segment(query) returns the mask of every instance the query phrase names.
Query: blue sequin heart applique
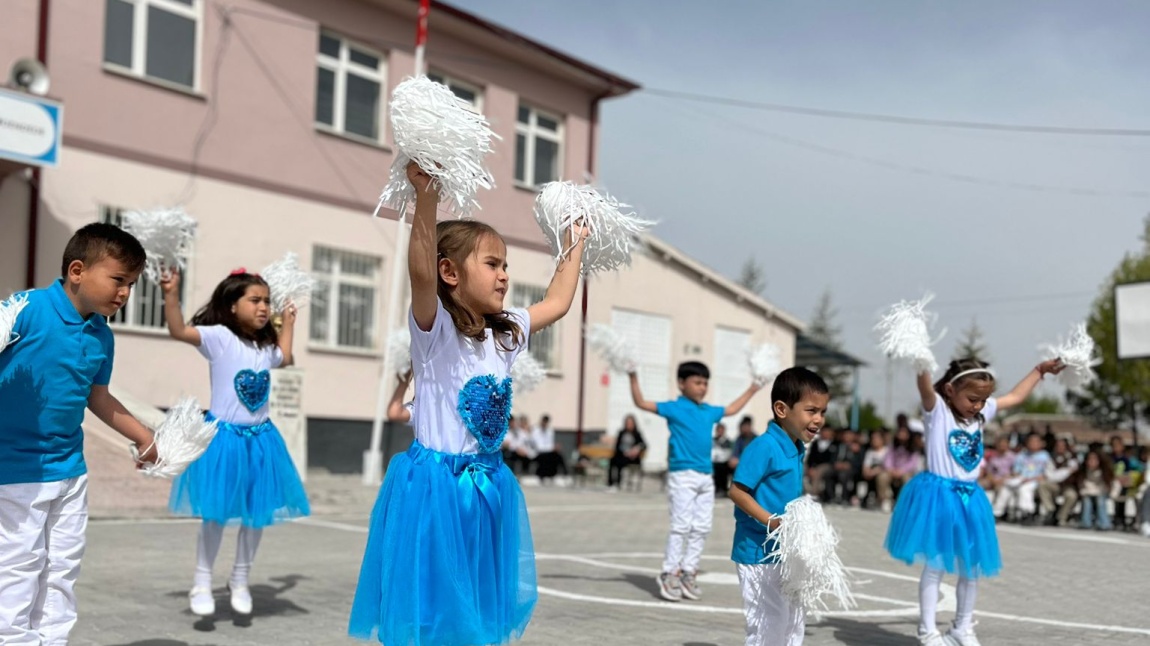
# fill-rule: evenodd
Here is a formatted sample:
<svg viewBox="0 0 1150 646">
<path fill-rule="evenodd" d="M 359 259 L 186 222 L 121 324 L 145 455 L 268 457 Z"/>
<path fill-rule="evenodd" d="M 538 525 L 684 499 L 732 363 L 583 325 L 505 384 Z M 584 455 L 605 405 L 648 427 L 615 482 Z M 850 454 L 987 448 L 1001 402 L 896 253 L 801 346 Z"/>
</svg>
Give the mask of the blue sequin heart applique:
<svg viewBox="0 0 1150 646">
<path fill-rule="evenodd" d="M 234 386 L 239 400 L 250 412 L 254 412 L 267 403 L 270 392 L 270 373 L 266 370 L 258 372 L 249 369 L 245 369 L 238 372 L 234 379 Z"/>
<path fill-rule="evenodd" d="M 512 399 L 511 377 L 498 381 L 491 375 L 475 376 L 467 382 L 459 394 L 457 409 L 467 429 L 477 439 L 480 452 L 489 453 L 498 450 L 507 431 Z"/>
<path fill-rule="evenodd" d="M 948 437 L 948 448 L 955 461 L 968 472 L 978 467 L 983 457 L 983 446 L 981 430 L 971 433 L 958 429 L 951 431 Z"/>
</svg>

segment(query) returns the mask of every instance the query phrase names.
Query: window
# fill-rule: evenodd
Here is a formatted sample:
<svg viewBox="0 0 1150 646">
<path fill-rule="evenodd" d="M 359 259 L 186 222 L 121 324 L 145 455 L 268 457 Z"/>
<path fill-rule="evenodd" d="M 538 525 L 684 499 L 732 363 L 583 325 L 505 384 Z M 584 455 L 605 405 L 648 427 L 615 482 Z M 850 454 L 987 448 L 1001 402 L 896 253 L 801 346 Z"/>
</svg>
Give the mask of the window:
<svg viewBox="0 0 1150 646">
<path fill-rule="evenodd" d="M 382 139 L 382 88 L 385 84 L 385 71 L 383 55 L 327 32 L 321 32 L 319 39 L 315 120 L 318 125 L 336 132 L 364 138 L 379 143 Z"/>
<path fill-rule="evenodd" d="M 562 127 L 560 118 L 521 104 L 518 109 L 516 143 L 515 178 L 517 183 L 530 187 L 537 187 L 545 183 L 558 180 L 561 175 L 560 159 L 562 146 Z"/>
<path fill-rule="evenodd" d="M 714 343 L 713 356 L 710 363 L 711 373 L 708 399 L 719 405 L 725 405 L 734 400 L 744 392 L 751 382 L 748 372 L 748 352 L 751 347 L 751 335 L 750 331 L 721 327 L 716 327 L 714 333 Z M 737 424 L 743 413 L 741 410 L 737 415 L 724 418 L 728 435 L 733 438 L 737 432 Z"/>
<path fill-rule="evenodd" d="M 198 82 L 198 53 L 202 20 L 202 0 L 106 0 L 106 13 L 104 31 L 104 62 L 110 66 L 141 77 L 166 82 L 189 89 L 196 89 Z"/>
<path fill-rule="evenodd" d="M 312 264 L 312 271 L 316 281 L 311 303 L 309 339 L 317 344 L 330 347 L 373 349 L 377 347 L 376 338 L 377 287 L 382 261 L 379 257 L 315 246 Z"/>
<path fill-rule="evenodd" d="M 454 93 L 457 97 L 470 104 L 475 112 L 482 113 L 482 91 L 477 87 L 473 85 L 438 72 L 433 71 L 428 73 L 428 78 L 433 81 L 444 85 Z"/>
<path fill-rule="evenodd" d="M 148 278 L 146 274 L 141 274 L 124 306 L 108 319 L 110 324 L 126 328 L 166 330 L 166 325 L 163 309 L 163 295 L 159 285 Z M 108 207 L 100 207 L 100 222 L 121 226 L 123 209 Z M 179 298 L 182 305 L 185 301 L 186 288 L 189 282 L 186 268 L 181 277 Z"/>
<path fill-rule="evenodd" d="M 559 369 L 558 352 L 558 327 L 554 324 L 531 334 L 529 340 L 528 349 L 533 357 L 547 370 L 552 371 Z M 543 300 L 546 293 L 546 287 L 517 284 L 513 284 L 511 290 L 511 306 L 518 308 L 526 308 Z"/>
</svg>

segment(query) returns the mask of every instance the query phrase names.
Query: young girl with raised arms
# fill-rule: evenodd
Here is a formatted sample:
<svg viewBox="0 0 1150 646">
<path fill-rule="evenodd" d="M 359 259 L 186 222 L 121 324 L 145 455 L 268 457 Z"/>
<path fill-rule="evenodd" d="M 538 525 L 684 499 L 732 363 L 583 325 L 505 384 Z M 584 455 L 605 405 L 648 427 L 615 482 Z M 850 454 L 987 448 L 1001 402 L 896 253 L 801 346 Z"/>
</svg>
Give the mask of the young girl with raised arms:
<svg viewBox="0 0 1150 646">
<path fill-rule="evenodd" d="M 580 226 L 569 233 L 571 252 L 562 259 L 542 301 L 524 309 L 504 309 L 508 285 L 505 242 L 491 226 L 472 220 L 435 221 L 439 196 L 429 176 L 412 163 L 406 171 L 417 195 L 408 256 L 411 287 L 410 333 L 415 389 L 413 419 L 415 439 L 407 451 L 392 458 L 372 514 L 368 540 L 349 622 L 350 635 L 368 640 L 374 635 L 381 643 L 442 646 L 504 643 L 523 634 L 537 599 L 533 546 L 522 491 L 499 453 L 512 405 L 511 365 L 531 334 L 553 324 L 568 312 L 578 284 L 585 233 Z"/>
<path fill-rule="evenodd" d="M 1057 374 L 1065 367 L 1058 359 L 1041 362 L 1008 393 L 994 399 L 995 377 L 988 364 L 972 359 L 952 361 L 941 379 L 932 385 L 930 372 L 920 372 L 916 377 L 924 416 L 927 468 L 906 483 L 896 503 L 884 545 L 892 556 L 907 563 L 925 564 L 919 586 L 920 606 L 919 641 L 926 646 L 979 646 L 972 620 L 978 577 L 997 575 L 1002 566 L 993 513 L 988 498 L 977 484 L 983 461 L 984 427 L 1000 411 L 1021 404 L 1046 374 Z M 936 627 L 936 614 L 941 581 L 944 573 L 958 574 L 956 619 L 944 637 Z"/>
<path fill-rule="evenodd" d="M 166 320 L 171 337 L 196 347 L 210 364 L 211 401 L 207 419 L 218 421 L 218 431 L 204 454 L 173 482 L 169 504 L 173 513 L 202 517 L 197 544 L 197 564 L 189 600 L 194 614 L 209 617 L 216 612 L 212 586 L 212 568 L 220 546 L 225 525 L 240 524 L 235 561 L 228 584 L 231 609 L 245 616 L 253 611 L 248 577 L 264 528 L 276 522 L 309 514 L 309 503 L 301 481 L 281 435 L 269 417 L 270 369 L 292 364 L 292 340 L 297 309 L 291 304 L 284 313 L 281 332 L 270 323 L 270 297 L 268 285 L 260 276 L 239 269 L 224 279 L 215 289 L 208 304 L 196 313 L 189 326 L 184 323 L 178 297 L 180 277 L 173 271 L 162 282 Z"/>
</svg>

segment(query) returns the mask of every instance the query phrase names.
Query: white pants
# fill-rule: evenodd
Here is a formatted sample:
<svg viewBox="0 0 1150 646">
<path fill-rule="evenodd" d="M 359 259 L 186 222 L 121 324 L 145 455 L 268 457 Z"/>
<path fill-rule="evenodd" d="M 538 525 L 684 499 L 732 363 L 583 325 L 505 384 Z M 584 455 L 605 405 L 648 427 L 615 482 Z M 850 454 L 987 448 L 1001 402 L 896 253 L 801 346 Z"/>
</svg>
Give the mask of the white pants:
<svg viewBox="0 0 1150 646">
<path fill-rule="evenodd" d="M 696 471 L 686 470 L 669 473 L 667 486 L 670 511 L 670 530 L 666 547 L 663 572 L 674 573 L 680 571 L 693 573 L 697 571 L 706 538 L 711 531 L 715 492 L 713 476 Z"/>
<path fill-rule="evenodd" d="M 1037 480 L 1023 482 L 1021 478 L 1015 477 L 1006 481 L 1003 488 L 999 493 L 995 501 L 994 512 L 995 516 L 1002 516 L 1006 511 L 1011 499 L 1016 499 L 1019 511 L 1025 514 L 1031 514 L 1037 511 L 1035 496 L 1039 484 Z"/>
<path fill-rule="evenodd" d="M 0 644 L 65 645 L 77 616 L 74 588 L 80 569 L 80 561 L 84 551 L 87 520 L 87 480 L 85 476 L 55 482 L 0 485 Z"/>
<path fill-rule="evenodd" d="M 737 572 L 742 595 L 746 622 L 746 646 L 801 646 L 804 637 L 806 612 L 803 607 L 795 604 L 782 593 L 778 566 L 768 564 L 756 565 L 736 564 Z"/>
</svg>

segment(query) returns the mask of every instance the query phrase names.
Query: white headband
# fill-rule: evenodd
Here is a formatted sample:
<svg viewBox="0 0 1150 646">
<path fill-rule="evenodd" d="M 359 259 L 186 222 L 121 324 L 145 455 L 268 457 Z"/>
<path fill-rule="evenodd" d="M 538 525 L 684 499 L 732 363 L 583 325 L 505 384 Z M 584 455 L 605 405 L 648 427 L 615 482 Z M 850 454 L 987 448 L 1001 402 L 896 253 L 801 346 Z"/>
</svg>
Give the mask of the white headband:
<svg viewBox="0 0 1150 646">
<path fill-rule="evenodd" d="M 947 383 L 952 384 L 961 377 L 977 373 L 984 373 L 989 375 L 993 380 L 995 377 L 995 373 L 989 368 L 975 368 L 962 371 L 953 376 Z"/>
</svg>

